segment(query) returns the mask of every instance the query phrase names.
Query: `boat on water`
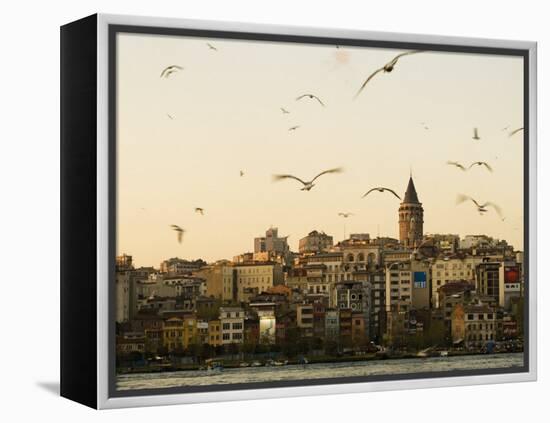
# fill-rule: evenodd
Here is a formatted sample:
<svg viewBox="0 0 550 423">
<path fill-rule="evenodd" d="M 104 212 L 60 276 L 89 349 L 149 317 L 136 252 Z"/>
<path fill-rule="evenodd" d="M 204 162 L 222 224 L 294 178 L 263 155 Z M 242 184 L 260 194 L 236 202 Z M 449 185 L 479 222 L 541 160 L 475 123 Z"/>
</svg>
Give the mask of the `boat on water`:
<svg viewBox="0 0 550 423">
<path fill-rule="evenodd" d="M 241 362 L 239 365 L 239 367 L 245 368 L 246 367 L 250 367 L 251 365 L 250 363 L 246 362 Z"/>
<path fill-rule="evenodd" d="M 222 372 L 224 368 L 223 363 L 211 359 L 205 361 L 206 365 L 206 370 L 207 374 L 215 374 L 220 373 Z"/>
<path fill-rule="evenodd" d="M 448 355 L 448 351 L 444 350 L 442 351 L 440 351 L 440 356 L 443 357 L 447 357 Z"/>
<path fill-rule="evenodd" d="M 262 363 L 258 361 L 255 361 L 251 363 L 251 367 L 261 367 L 262 365 Z"/>
<path fill-rule="evenodd" d="M 281 361 L 277 360 L 268 360 L 265 365 L 268 366 L 283 366 L 287 364 L 288 364 L 288 360 Z"/>
</svg>

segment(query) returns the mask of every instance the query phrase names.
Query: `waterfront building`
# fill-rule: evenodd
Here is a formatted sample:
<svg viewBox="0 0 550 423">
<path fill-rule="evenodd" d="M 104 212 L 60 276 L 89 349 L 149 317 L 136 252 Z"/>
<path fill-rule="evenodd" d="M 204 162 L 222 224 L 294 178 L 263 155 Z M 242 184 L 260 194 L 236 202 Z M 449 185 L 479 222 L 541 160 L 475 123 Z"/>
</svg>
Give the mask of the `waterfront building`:
<svg viewBox="0 0 550 423">
<path fill-rule="evenodd" d="M 267 262 L 265 263 L 258 263 L 234 264 L 235 273 L 237 301 L 242 302 L 248 302 L 253 297 L 275 286 L 283 283 L 283 279 L 282 266 L 278 263 Z"/>
<path fill-rule="evenodd" d="M 316 254 L 325 252 L 329 251 L 333 244 L 333 236 L 328 235 L 321 231 L 313 230 L 306 237 L 299 239 L 299 254 Z"/>
<path fill-rule="evenodd" d="M 133 259 L 131 255 L 123 254 L 122 255 L 116 256 L 115 263 L 117 272 L 122 272 L 126 271 L 133 270 Z"/>
<path fill-rule="evenodd" d="M 345 272 L 362 271 L 366 270 L 371 271 L 375 270 L 381 266 L 382 262 L 381 246 L 375 241 L 371 241 L 369 238 L 355 234 L 348 239 L 341 242 L 337 245 L 338 250 L 342 252 L 343 258 Z M 345 279 L 350 279 L 350 275 L 345 275 Z"/>
<path fill-rule="evenodd" d="M 115 299 L 116 303 L 115 314 L 115 319 L 117 323 L 127 322 L 130 318 L 130 301 L 131 297 L 130 288 L 131 271 L 117 271 L 115 275 Z"/>
<path fill-rule="evenodd" d="M 338 340 L 339 336 L 339 311 L 335 309 L 327 309 L 325 312 L 325 338 L 332 340 Z"/>
<path fill-rule="evenodd" d="M 396 262 L 387 266 L 386 273 L 386 294 L 385 303 L 386 311 L 396 310 L 407 312 L 413 307 L 418 309 L 430 307 L 430 282 L 429 265 L 422 261 L 413 260 L 406 262 Z"/>
<path fill-rule="evenodd" d="M 483 261 L 483 257 L 479 256 L 465 255 L 458 255 L 447 257 L 441 257 L 434 260 L 431 266 L 432 282 L 432 288 L 431 293 L 432 303 L 435 308 L 439 307 L 438 290 L 443 286 L 451 282 L 463 280 L 467 281 L 473 284 L 476 278 L 476 267 Z"/>
<path fill-rule="evenodd" d="M 484 235 L 467 235 L 462 239 L 461 239 L 459 243 L 460 249 L 466 249 L 479 248 L 481 249 L 486 248 L 497 247 L 497 241 L 491 237 Z"/>
<path fill-rule="evenodd" d="M 203 319 L 199 319 L 196 323 L 196 343 L 199 345 L 207 344 L 209 341 L 209 325 L 208 321 Z"/>
<path fill-rule="evenodd" d="M 296 304 L 296 322 L 297 326 L 300 330 L 301 337 L 313 337 L 313 330 L 314 326 L 313 321 L 313 304 Z"/>
<path fill-rule="evenodd" d="M 342 260 L 343 256 L 341 252 L 331 252 L 329 253 L 321 253 L 312 255 L 307 257 L 305 266 L 307 281 L 307 293 L 331 295 L 333 284 L 342 280 L 345 274 L 343 269 Z"/>
<path fill-rule="evenodd" d="M 242 343 L 244 336 L 244 325 L 245 313 L 243 309 L 239 307 L 220 307 L 220 315 L 219 319 L 221 323 L 221 335 L 222 344 L 225 345 L 233 343 Z"/>
<path fill-rule="evenodd" d="M 178 317 L 174 316 L 166 319 L 163 323 L 163 334 L 162 339 L 164 348 L 171 352 L 174 351 L 183 351 L 184 347 L 184 320 L 182 317 Z"/>
<path fill-rule="evenodd" d="M 285 281 L 285 285 L 289 287 L 292 290 L 296 290 L 302 293 L 307 292 L 308 288 L 308 284 L 307 271 L 305 267 L 292 267 L 287 271 Z"/>
<path fill-rule="evenodd" d="M 339 315 L 338 319 L 339 325 L 339 339 L 341 346 L 345 349 L 350 349 L 352 345 L 352 309 L 339 309 Z"/>
<path fill-rule="evenodd" d="M 368 324 L 365 318 L 365 314 L 361 312 L 352 312 L 351 320 L 352 322 L 351 328 L 352 330 L 352 342 L 354 346 L 361 346 L 365 345 L 368 340 L 367 333 Z"/>
<path fill-rule="evenodd" d="M 205 267 L 194 273 L 198 276 L 204 278 L 206 287 L 206 296 L 213 297 L 222 301 L 235 301 L 237 296 L 235 278 L 236 280 L 236 274 L 235 269 L 229 261 L 221 261 Z"/>
<path fill-rule="evenodd" d="M 279 254 L 286 254 L 289 250 L 287 241 L 287 237 L 278 237 L 278 228 L 274 227 L 270 227 L 266 232 L 264 237 L 256 237 L 254 240 L 254 253 L 258 253 L 265 252 Z"/>
<path fill-rule="evenodd" d="M 175 257 L 165 260 L 160 263 L 160 272 L 170 275 L 179 275 L 188 274 L 198 270 L 202 267 L 206 265 L 207 263 L 200 259 L 191 261 Z"/>
<path fill-rule="evenodd" d="M 255 300 L 248 305 L 257 315 L 258 329 L 258 338 L 260 343 L 267 344 L 271 344 L 275 343 L 276 337 L 276 303 L 269 301 L 261 301 L 261 298 L 255 298 Z"/>
<path fill-rule="evenodd" d="M 497 315 L 495 309 L 480 304 L 468 305 L 457 304 L 453 312 L 452 319 L 452 340 L 454 344 L 459 344 L 463 342 L 466 347 L 470 347 L 481 348 L 487 346 L 488 342 L 496 340 L 498 322 L 497 321 Z"/>
<path fill-rule="evenodd" d="M 208 343 L 212 346 L 216 347 L 222 345 L 221 321 L 218 319 L 214 320 L 210 320 L 208 323 L 208 336 L 209 340 Z"/>
<path fill-rule="evenodd" d="M 117 337 L 116 348 L 117 354 L 143 353 L 145 352 L 145 337 L 141 334 L 129 334 L 122 336 Z"/>
</svg>

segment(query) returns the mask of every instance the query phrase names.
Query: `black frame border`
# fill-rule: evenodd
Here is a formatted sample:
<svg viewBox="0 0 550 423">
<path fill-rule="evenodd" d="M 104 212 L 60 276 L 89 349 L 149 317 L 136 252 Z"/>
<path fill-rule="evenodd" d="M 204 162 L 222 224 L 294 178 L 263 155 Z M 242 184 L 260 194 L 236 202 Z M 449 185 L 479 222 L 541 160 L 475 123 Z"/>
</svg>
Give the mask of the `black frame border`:
<svg viewBox="0 0 550 423">
<path fill-rule="evenodd" d="M 109 214 L 109 317 L 109 376 L 109 398 L 230 391 L 327 385 L 420 379 L 432 379 L 452 377 L 528 373 L 530 368 L 529 361 L 529 267 L 530 263 L 529 244 L 529 189 L 530 185 L 529 170 L 529 140 L 530 110 L 529 105 L 530 95 L 529 84 L 530 80 L 529 49 L 520 49 L 416 42 L 372 40 L 365 39 L 292 35 L 272 33 L 245 32 L 166 27 L 114 24 L 108 24 L 108 86 Z M 517 56 L 523 58 L 524 106 L 524 230 L 524 260 L 523 264 L 524 280 L 524 363 L 521 367 L 412 373 L 376 376 L 365 376 L 248 383 L 205 386 L 187 386 L 150 389 L 116 390 L 115 297 L 116 221 L 116 129 L 117 125 L 116 118 L 117 103 L 116 94 L 116 71 L 117 47 L 116 38 L 118 33 L 191 37 L 222 38 L 235 40 L 309 44 L 336 45 L 372 48 L 417 49 L 446 52 Z"/>
</svg>

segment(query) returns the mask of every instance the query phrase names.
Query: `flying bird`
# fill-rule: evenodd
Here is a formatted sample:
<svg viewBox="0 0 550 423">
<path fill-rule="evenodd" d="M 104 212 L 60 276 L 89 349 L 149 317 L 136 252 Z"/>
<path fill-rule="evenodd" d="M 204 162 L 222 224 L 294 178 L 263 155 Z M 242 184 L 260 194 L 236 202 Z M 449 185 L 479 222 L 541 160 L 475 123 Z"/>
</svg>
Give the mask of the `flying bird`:
<svg viewBox="0 0 550 423">
<path fill-rule="evenodd" d="M 166 116 L 171 120 L 175 119 L 173 117 L 173 116 L 167 113 Z"/>
<path fill-rule="evenodd" d="M 301 127 L 298 125 L 297 126 L 293 126 L 288 129 L 289 131 L 293 131 Z"/>
<path fill-rule="evenodd" d="M 343 170 L 343 168 L 333 168 L 335 169 L 330 169 L 322 172 L 317 175 L 310 181 L 305 181 L 295 176 L 287 174 L 281 175 L 273 175 L 274 181 L 278 181 L 284 179 L 293 179 L 298 181 L 305 186 L 300 190 L 305 191 L 309 191 L 315 186 L 314 181 L 323 175 L 331 173 L 341 173 Z"/>
<path fill-rule="evenodd" d="M 353 216 L 354 214 L 350 212 L 342 212 L 338 213 L 338 216 L 340 216 L 344 218 L 348 218 L 349 216 Z"/>
<path fill-rule="evenodd" d="M 447 161 L 447 164 L 450 165 L 454 166 L 462 170 L 463 171 L 467 170 L 466 169 L 463 165 L 458 162 L 452 161 Z"/>
<path fill-rule="evenodd" d="M 308 98 L 317 100 L 321 106 L 325 107 L 325 104 L 322 102 L 320 98 L 313 94 L 304 94 L 297 97 L 296 100 L 297 101 L 301 100 L 303 98 Z"/>
<path fill-rule="evenodd" d="M 209 48 L 210 49 L 216 51 L 218 51 L 216 47 L 209 43 L 206 43 Z"/>
<path fill-rule="evenodd" d="M 423 52 L 423 50 L 415 50 L 402 53 L 394 57 L 391 61 L 387 63 L 382 67 L 373 72 L 364 82 L 356 94 L 354 98 L 357 98 L 362 91 L 370 80 L 379 73 L 382 72 L 387 73 L 391 73 L 394 69 L 396 65 L 400 58 L 409 55 Z"/>
<path fill-rule="evenodd" d="M 180 244 L 182 243 L 183 235 L 185 232 L 185 230 L 177 225 L 170 225 L 173 230 L 177 232 L 177 239 Z"/>
<path fill-rule="evenodd" d="M 487 163 L 486 162 L 478 161 L 477 162 L 473 162 L 468 168 L 468 169 L 472 168 L 472 167 L 477 165 L 478 166 L 484 166 L 491 172 L 493 171 L 492 167 Z"/>
<path fill-rule="evenodd" d="M 160 75 L 161 78 L 166 78 L 170 77 L 170 75 L 179 71 L 183 70 L 183 67 L 182 67 L 178 65 L 171 65 L 162 70 L 162 71 Z"/>
<path fill-rule="evenodd" d="M 204 215 L 204 209 L 199 207 L 195 207 L 194 211 L 197 213 L 202 214 L 200 215 Z"/>
<path fill-rule="evenodd" d="M 280 109 L 283 114 L 289 114 L 290 112 L 284 108 L 282 106 Z"/>
<path fill-rule="evenodd" d="M 522 127 L 511 131 L 512 132 L 509 132 L 508 136 L 511 137 L 515 135 L 517 133 L 525 129 Z"/>
<path fill-rule="evenodd" d="M 362 197 L 363 198 L 364 198 L 370 193 L 374 191 L 382 192 L 387 191 L 391 193 L 396 197 L 401 200 L 400 196 L 393 190 L 388 188 L 382 187 L 375 187 L 366 192 Z"/>
<path fill-rule="evenodd" d="M 429 128 L 425 122 L 421 122 L 420 125 L 424 127 L 423 128 L 426 130 L 429 130 Z"/>
<path fill-rule="evenodd" d="M 472 139 L 476 140 L 480 140 L 481 139 L 478 134 L 478 128 L 474 128 L 474 134 L 472 138 Z"/>
<path fill-rule="evenodd" d="M 487 207 L 491 207 L 494 208 L 498 215 L 502 218 L 502 215 L 501 210 L 499 206 L 491 202 L 486 202 L 482 204 L 481 204 L 474 199 L 468 196 L 461 194 L 460 193 L 457 197 L 457 204 L 461 204 L 463 202 L 468 200 L 472 201 L 475 205 L 480 215 L 482 215 L 488 211 Z"/>
<path fill-rule="evenodd" d="M 241 170 L 239 171 L 240 177 L 243 177 L 245 174 L 243 170 Z"/>
</svg>

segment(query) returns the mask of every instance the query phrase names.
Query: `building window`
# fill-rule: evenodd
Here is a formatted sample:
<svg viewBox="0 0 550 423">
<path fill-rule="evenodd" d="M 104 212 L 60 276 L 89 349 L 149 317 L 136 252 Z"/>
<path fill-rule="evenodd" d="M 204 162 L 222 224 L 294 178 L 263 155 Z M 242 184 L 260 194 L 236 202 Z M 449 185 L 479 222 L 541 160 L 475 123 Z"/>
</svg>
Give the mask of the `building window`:
<svg viewBox="0 0 550 423">
<path fill-rule="evenodd" d="M 223 330 L 230 330 L 230 323 L 223 323 L 222 326 Z"/>
</svg>

